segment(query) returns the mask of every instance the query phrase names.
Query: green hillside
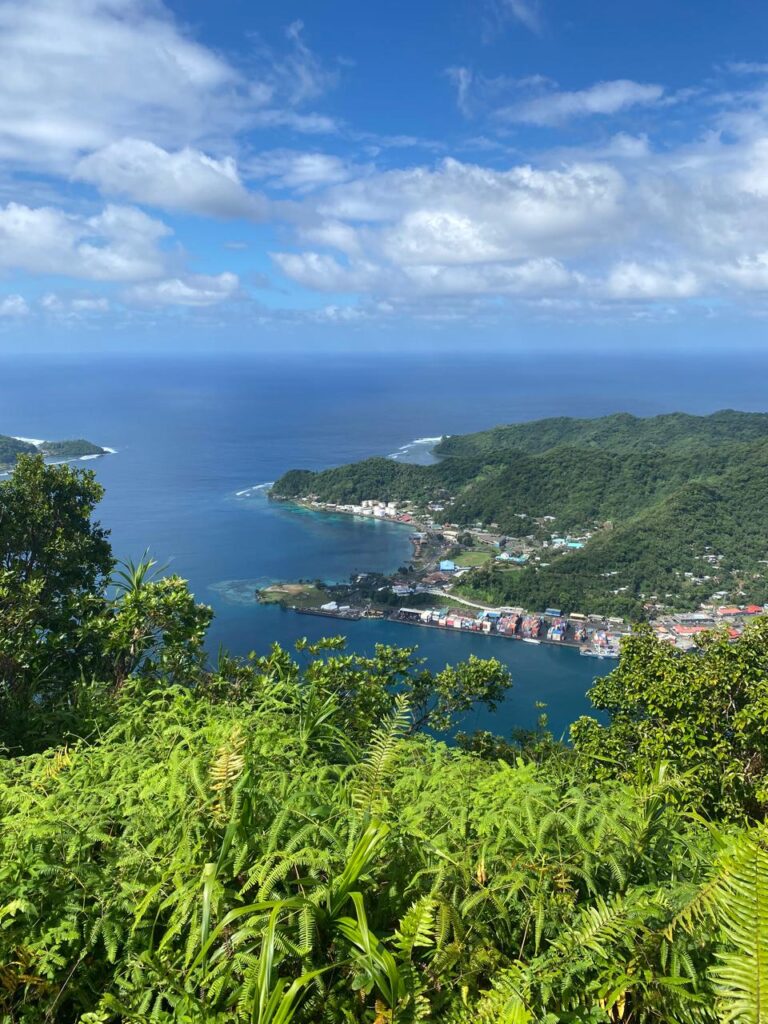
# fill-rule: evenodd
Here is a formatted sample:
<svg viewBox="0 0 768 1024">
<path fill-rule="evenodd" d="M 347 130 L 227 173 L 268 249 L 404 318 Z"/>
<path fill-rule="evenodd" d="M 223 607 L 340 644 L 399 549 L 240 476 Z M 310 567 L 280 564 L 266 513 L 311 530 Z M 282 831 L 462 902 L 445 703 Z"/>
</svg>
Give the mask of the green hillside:
<svg viewBox="0 0 768 1024">
<path fill-rule="evenodd" d="M 80 458 L 87 455 L 100 455 L 105 453 L 105 449 L 89 441 L 82 439 L 55 441 L 45 441 L 38 445 L 16 439 L 10 436 L 0 435 L 0 469 L 8 469 L 14 465 L 18 456 L 22 454 L 34 454 L 41 453 L 47 456 L 68 459 Z"/>
<path fill-rule="evenodd" d="M 37 450 L 34 445 L 20 441 L 10 436 L 0 435 L 0 469 L 12 466 L 19 454 L 34 454 Z"/>
<path fill-rule="evenodd" d="M 723 410 L 707 416 L 674 413 L 645 418 L 622 413 L 591 419 L 578 419 L 566 417 L 551 418 L 497 427 L 469 435 L 456 435 L 444 438 L 435 449 L 439 455 L 489 455 L 501 449 L 541 453 L 564 444 L 626 453 L 651 448 L 667 450 L 693 448 L 703 445 L 718 445 L 724 442 L 761 440 L 768 438 L 768 414 Z"/>
<path fill-rule="evenodd" d="M 694 607 L 712 592 L 723 590 L 760 603 L 768 599 L 764 560 L 768 558 L 768 415 L 727 411 L 704 417 L 676 414 L 644 419 L 621 414 L 594 420 L 553 419 L 496 428 L 476 434 L 446 438 L 437 448 L 441 461 L 426 468 L 379 458 L 316 473 L 295 470 L 276 481 L 272 494 L 289 498 L 311 494 L 326 502 L 353 503 L 368 498 L 411 500 L 423 506 L 439 500 L 446 506 L 441 517 L 460 526 L 487 525 L 513 537 L 546 534 L 536 519 L 555 517 L 546 530 L 562 533 L 591 532 L 592 538 L 584 549 L 567 553 L 552 553 L 523 569 L 479 568 L 461 584 L 465 593 L 529 607 L 557 606 L 640 616 L 645 602 L 653 596 L 672 607 Z M 711 578 L 711 582 L 691 584 L 685 575 Z M 718 556 L 716 568 L 704 560 L 705 555 Z"/>
</svg>

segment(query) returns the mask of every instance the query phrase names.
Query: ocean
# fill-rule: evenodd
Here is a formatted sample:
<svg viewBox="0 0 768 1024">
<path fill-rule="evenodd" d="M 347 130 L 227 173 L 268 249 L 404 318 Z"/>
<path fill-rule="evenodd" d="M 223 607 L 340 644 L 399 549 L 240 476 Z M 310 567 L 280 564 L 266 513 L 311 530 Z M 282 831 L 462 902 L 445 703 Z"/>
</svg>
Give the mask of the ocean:
<svg viewBox="0 0 768 1024">
<path fill-rule="evenodd" d="M 466 352 L 432 356 L 331 356 L 319 353 L 288 356 L 0 358 L 0 433 L 51 439 L 83 437 L 117 450 L 117 454 L 82 464 L 94 470 L 107 491 L 98 516 L 110 530 L 116 556 L 137 560 L 147 549 L 160 564 L 188 579 L 198 598 L 214 606 L 216 617 L 209 637 L 212 652 L 221 644 L 238 654 L 338 632 L 335 622 L 242 601 L 244 591 L 267 581 L 307 579 L 344 580 L 359 570 L 393 571 L 411 555 L 407 529 L 392 524 L 306 512 L 268 502 L 265 487 L 288 468 L 320 468 L 374 455 L 422 458 L 430 446 L 418 440 L 546 416 L 594 416 L 622 410 L 644 415 L 677 410 L 704 413 L 725 407 L 765 411 L 768 357 L 614 356 L 540 352 L 511 356 Z M 498 638 L 450 634 L 392 623 L 367 621 L 345 624 L 349 649 L 370 654 L 377 642 L 417 647 L 430 666 L 437 669 L 473 654 L 498 657 L 511 667 L 513 691 L 494 715 L 472 711 L 463 728 L 491 728 L 502 736 L 516 726 L 532 726 L 544 702 L 554 731 L 560 736 L 577 716 L 590 711 L 586 693 L 594 676 L 613 667 L 567 650 L 519 644 Z"/>
</svg>

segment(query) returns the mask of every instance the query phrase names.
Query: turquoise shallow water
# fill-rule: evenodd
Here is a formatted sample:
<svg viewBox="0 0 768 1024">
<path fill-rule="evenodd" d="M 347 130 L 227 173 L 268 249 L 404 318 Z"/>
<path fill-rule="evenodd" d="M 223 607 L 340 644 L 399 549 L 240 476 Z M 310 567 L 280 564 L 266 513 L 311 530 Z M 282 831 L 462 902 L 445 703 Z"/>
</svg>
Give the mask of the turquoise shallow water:
<svg viewBox="0 0 768 1024">
<path fill-rule="evenodd" d="M 764 388 L 768 359 L 692 361 L 558 357 L 543 370 L 541 352 L 528 357 L 474 356 L 451 359 L 400 358 L 232 358 L 181 360 L 112 358 L 0 360 L 0 432 L 40 438 L 86 437 L 119 450 L 117 455 L 89 463 L 108 490 L 100 511 L 119 556 L 138 558 L 147 546 L 158 560 L 188 578 L 198 597 L 212 604 L 216 612 L 210 647 L 223 643 L 234 651 L 265 650 L 273 640 L 288 644 L 303 635 L 318 639 L 337 623 L 227 599 L 226 581 L 313 579 L 344 580 L 355 570 L 395 568 L 411 555 L 407 529 L 344 516 L 327 517 L 268 502 L 259 487 L 291 467 L 319 468 L 369 456 L 396 453 L 415 439 L 479 429 L 503 422 L 564 414 L 587 416 L 623 410 L 646 414 L 679 409 L 704 413 L 723 407 L 765 409 Z M 566 650 L 530 646 L 487 637 L 449 634 L 386 623 L 360 622 L 346 625 L 351 649 L 367 652 L 378 642 L 415 645 L 436 669 L 473 653 L 504 658 L 513 672 L 516 687 L 491 723 L 498 732 L 535 722 L 537 699 L 548 703 L 553 726 L 558 732 L 589 707 L 584 695 L 594 674 L 611 667 Z M 490 726 L 479 714 L 467 726 Z"/>
</svg>

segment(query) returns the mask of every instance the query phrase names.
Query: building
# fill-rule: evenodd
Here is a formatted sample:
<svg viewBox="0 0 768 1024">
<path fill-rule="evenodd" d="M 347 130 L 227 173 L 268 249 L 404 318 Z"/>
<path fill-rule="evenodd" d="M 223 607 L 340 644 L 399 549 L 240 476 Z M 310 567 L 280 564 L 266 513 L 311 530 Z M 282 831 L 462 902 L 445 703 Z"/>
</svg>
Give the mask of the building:
<svg viewBox="0 0 768 1024">
<path fill-rule="evenodd" d="M 440 560 L 439 567 L 440 572 L 448 572 L 452 573 L 455 572 L 457 567 L 453 561 L 448 559 Z"/>
</svg>

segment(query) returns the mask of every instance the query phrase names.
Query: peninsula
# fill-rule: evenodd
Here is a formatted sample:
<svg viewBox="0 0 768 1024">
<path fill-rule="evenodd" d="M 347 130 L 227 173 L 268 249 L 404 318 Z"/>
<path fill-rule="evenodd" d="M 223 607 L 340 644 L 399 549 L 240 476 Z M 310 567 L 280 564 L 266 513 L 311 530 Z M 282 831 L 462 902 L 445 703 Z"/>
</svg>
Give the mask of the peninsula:
<svg viewBox="0 0 768 1024">
<path fill-rule="evenodd" d="M 717 619 L 717 609 L 761 609 L 768 599 L 768 414 L 723 411 L 704 417 L 678 413 L 646 418 L 620 414 L 594 419 L 557 418 L 503 426 L 473 434 L 444 437 L 436 446 L 437 463 L 425 467 L 379 457 L 318 472 L 291 470 L 274 483 L 272 499 L 303 502 L 314 508 L 395 519 L 413 525 L 419 544 L 439 539 L 438 557 L 407 579 L 391 579 L 393 594 L 408 597 L 419 583 L 429 590 L 437 571 L 453 596 L 487 607 L 507 606 L 632 620 L 673 621 L 689 636 L 698 629 L 690 614 Z"/>
<path fill-rule="evenodd" d="M 19 455 L 26 454 L 41 454 L 50 458 L 65 460 L 73 460 L 88 457 L 109 454 L 110 450 L 83 439 L 57 441 L 35 440 L 21 438 L 0 434 L 0 471 L 12 469 Z"/>
</svg>

